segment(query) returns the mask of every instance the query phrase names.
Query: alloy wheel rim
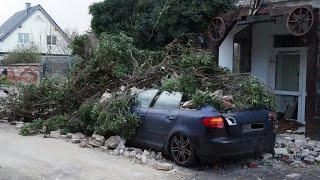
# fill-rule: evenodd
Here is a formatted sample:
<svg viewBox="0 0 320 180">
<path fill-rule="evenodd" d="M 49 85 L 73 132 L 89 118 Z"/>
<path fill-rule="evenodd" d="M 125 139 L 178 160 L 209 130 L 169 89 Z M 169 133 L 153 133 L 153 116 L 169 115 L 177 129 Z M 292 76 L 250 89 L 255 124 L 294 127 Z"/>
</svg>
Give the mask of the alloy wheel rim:
<svg viewBox="0 0 320 180">
<path fill-rule="evenodd" d="M 172 149 L 171 149 L 173 154 L 173 158 L 178 162 L 182 164 L 184 164 L 189 161 L 192 152 L 191 151 L 191 147 L 189 139 L 185 137 L 182 135 L 177 135 L 173 138 L 172 143 Z"/>
</svg>

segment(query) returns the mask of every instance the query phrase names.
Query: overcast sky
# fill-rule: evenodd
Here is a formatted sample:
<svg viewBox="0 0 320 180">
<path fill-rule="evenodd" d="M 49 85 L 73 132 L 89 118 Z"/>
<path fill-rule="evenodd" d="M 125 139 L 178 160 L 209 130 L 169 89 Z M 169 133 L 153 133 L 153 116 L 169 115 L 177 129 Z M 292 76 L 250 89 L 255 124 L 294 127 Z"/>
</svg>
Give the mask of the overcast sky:
<svg viewBox="0 0 320 180">
<path fill-rule="evenodd" d="M 0 24 L 2 24 L 16 12 L 25 9 L 25 2 L 30 2 L 32 6 L 40 4 L 49 14 L 63 30 L 68 29 L 76 29 L 81 32 L 90 29 L 90 24 L 91 18 L 88 12 L 88 7 L 94 2 L 98 2 L 103 0 L 1 0 L 0 13 Z"/>
</svg>

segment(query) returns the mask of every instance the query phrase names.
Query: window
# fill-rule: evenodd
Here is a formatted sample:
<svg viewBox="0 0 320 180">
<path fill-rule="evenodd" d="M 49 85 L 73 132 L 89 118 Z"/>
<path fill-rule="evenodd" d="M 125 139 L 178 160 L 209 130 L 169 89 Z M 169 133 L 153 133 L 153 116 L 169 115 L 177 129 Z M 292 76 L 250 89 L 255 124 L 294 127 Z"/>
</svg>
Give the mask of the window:
<svg viewBox="0 0 320 180">
<path fill-rule="evenodd" d="M 182 98 L 182 94 L 178 92 L 174 92 L 170 93 L 166 91 L 164 91 L 159 97 L 153 107 L 155 108 L 166 109 L 177 109 L 180 105 Z"/>
<path fill-rule="evenodd" d="M 158 92 L 160 90 L 147 90 L 145 91 L 144 91 L 138 94 L 138 100 L 140 104 L 140 106 L 145 107 L 149 107 L 152 101 Z"/>
<path fill-rule="evenodd" d="M 47 36 L 47 45 L 56 45 L 56 43 L 57 39 L 56 36 Z"/>
<path fill-rule="evenodd" d="M 18 33 L 18 43 L 21 44 L 26 44 L 30 43 L 30 37 L 29 33 Z"/>
</svg>

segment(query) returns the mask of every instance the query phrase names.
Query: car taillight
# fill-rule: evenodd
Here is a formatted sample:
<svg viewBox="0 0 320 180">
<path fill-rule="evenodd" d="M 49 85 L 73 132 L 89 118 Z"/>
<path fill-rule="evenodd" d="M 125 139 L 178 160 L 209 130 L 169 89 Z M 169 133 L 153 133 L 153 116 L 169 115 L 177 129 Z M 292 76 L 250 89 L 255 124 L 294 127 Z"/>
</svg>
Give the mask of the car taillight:
<svg viewBox="0 0 320 180">
<path fill-rule="evenodd" d="M 206 117 L 202 118 L 202 121 L 205 127 L 212 128 L 224 128 L 224 121 L 222 117 L 220 116 L 218 117 Z"/>
</svg>

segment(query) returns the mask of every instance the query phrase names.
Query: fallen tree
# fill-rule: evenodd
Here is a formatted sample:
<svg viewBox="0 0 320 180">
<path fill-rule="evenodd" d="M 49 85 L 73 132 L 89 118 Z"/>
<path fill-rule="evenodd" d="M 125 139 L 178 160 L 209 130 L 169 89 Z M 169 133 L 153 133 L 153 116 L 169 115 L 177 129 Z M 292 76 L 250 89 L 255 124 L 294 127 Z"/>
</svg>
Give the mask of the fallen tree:
<svg viewBox="0 0 320 180">
<path fill-rule="evenodd" d="M 134 87 L 143 89 L 150 88 L 157 88 L 168 91 L 179 91 L 184 93 L 187 99 L 192 101 L 192 108 L 198 108 L 207 104 L 214 106 L 218 111 L 244 110 L 250 108 L 261 108 L 274 109 L 274 96 L 271 90 L 260 81 L 248 74 L 234 74 L 229 71 L 214 64 L 213 58 L 210 53 L 194 49 L 189 35 L 180 36 L 162 50 L 155 51 L 138 49 L 134 45 L 134 40 L 121 33 L 117 35 L 102 34 L 97 45 L 89 56 L 81 61 L 70 74 L 67 81 L 63 82 L 52 80 L 43 80 L 39 86 L 28 85 L 20 87 L 20 94 L 12 95 L 3 102 L 6 111 L 1 114 L 9 115 L 12 120 L 21 119 L 28 122 L 39 118 L 45 120 L 54 117 L 67 115 L 69 120 L 65 122 L 66 127 L 89 134 L 96 133 L 103 135 L 112 135 L 121 133 L 126 138 L 133 136 L 135 129 L 138 125 L 138 118 L 130 113 L 129 107 L 136 102 L 134 97 L 128 95 L 129 89 Z M 98 102 L 98 100 L 104 92 L 113 92 L 114 99 L 105 104 Z M 52 131 L 62 126 L 53 126 Z M 119 94 L 120 86 L 123 92 Z M 227 102 L 232 103 L 226 106 Z"/>
</svg>

